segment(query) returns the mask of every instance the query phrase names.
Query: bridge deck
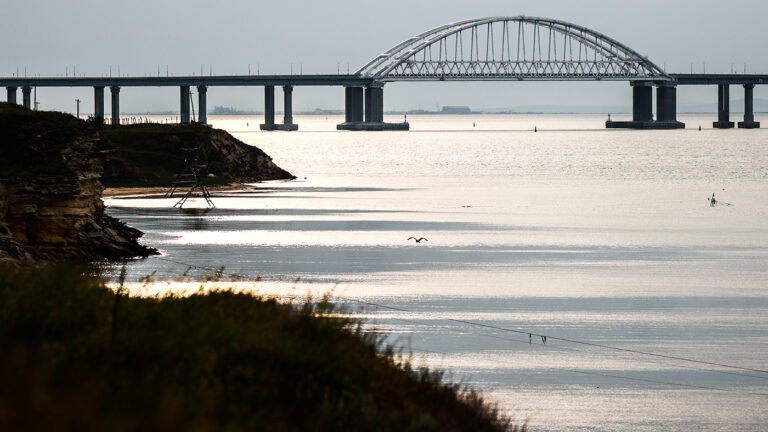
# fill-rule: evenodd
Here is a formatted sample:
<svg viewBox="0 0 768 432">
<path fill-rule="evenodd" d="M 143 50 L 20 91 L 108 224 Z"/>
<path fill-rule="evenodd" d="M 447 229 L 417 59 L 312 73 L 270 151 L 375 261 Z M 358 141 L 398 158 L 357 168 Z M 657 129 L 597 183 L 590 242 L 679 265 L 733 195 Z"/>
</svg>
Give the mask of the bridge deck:
<svg viewBox="0 0 768 432">
<path fill-rule="evenodd" d="M 352 74 L 330 75 L 255 75 L 144 77 L 32 77 L 23 78 L 9 77 L 0 78 L 0 87 L 94 87 L 98 86 L 139 87 L 195 86 L 264 86 L 268 85 L 281 86 L 353 86 L 364 87 L 374 84 L 375 79 Z M 735 85 L 752 84 L 759 85 L 768 84 L 768 75 L 762 74 L 670 74 L 669 77 L 679 85 L 707 85 L 728 84 Z M 552 77 L 535 79 L 557 81 L 564 80 L 563 78 Z M 516 76 L 497 80 L 520 81 Z M 449 81 L 462 81 L 462 78 L 452 77 Z M 401 81 L 395 79 L 385 81 Z"/>
<path fill-rule="evenodd" d="M 139 87 L 192 86 L 263 86 L 267 85 L 282 86 L 286 85 L 297 86 L 368 86 L 373 82 L 373 78 L 365 78 L 355 75 L 235 75 L 233 76 L 183 76 L 161 77 L 54 77 L 0 78 L 0 86 L 6 87 L 10 86 L 21 87 L 25 86 L 36 87 L 94 87 L 98 86 Z"/>
<path fill-rule="evenodd" d="M 669 74 L 679 85 L 711 85 L 724 84 L 737 85 L 752 84 L 757 85 L 764 84 L 768 84 L 768 75 L 762 74 Z"/>
</svg>

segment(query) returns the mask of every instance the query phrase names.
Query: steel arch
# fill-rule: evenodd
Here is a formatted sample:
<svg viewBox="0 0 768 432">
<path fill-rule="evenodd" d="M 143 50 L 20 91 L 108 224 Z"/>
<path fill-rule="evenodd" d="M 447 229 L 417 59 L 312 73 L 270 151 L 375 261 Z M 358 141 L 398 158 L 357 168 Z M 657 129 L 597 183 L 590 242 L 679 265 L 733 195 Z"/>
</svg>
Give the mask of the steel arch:
<svg viewBox="0 0 768 432">
<path fill-rule="evenodd" d="M 518 16 L 514 17 L 495 17 L 466 20 L 441 26 L 412 37 L 381 54 L 356 72 L 359 76 L 373 79 L 380 82 L 434 80 L 552 80 L 672 81 L 665 71 L 629 47 L 603 34 L 579 25 L 547 18 Z"/>
</svg>

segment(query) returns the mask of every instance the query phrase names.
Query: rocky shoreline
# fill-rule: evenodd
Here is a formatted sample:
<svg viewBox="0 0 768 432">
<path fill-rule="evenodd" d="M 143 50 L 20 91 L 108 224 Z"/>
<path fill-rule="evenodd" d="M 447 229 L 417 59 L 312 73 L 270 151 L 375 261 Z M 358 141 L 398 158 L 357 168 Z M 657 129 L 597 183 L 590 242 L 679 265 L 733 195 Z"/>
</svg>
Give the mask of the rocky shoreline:
<svg viewBox="0 0 768 432">
<path fill-rule="evenodd" d="M 162 159 L 130 164 L 138 148 L 147 147 L 158 153 L 173 153 L 173 149 L 182 146 L 199 145 L 206 153 L 206 157 L 214 161 L 215 174 L 223 181 L 252 181 L 294 177 L 272 163 L 271 158 L 260 150 L 237 141 L 225 132 L 199 126 L 197 128 L 156 125 L 140 130 L 116 127 L 108 129 L 63 113 L 31 111 L 13 104 L 0 103 L 0 258 L 0 262 L 23 266 L 68 260 L 93 261 L 114 261 L 157 254 L 156 250 L 137 241 L 144 234 L 107 215 L 102 199 L 104 167 L 119 165 L 124 173 L 134 173 L 133 181 L 139 186 L 155 180 L 171 185 L 163 176 L 147 180 L 154 164 L 172 165 L 180 161 Z"/>
<path fill-rule="evenodd" d="M 142 233 L 107 215 L 101 197 L 102 162 L 107 153 L 114 149 L 102 139 L 95 126 L 65 114 L 49 112 L 34 112 L 11 104 L 1 104 L 0 109 L 0 129 L 3 135 L 0 156 L 3 160 L 0 171 L 0 262 L 26 266 L 41 263 L 70 260 L 92 261 L 115 260 L 136 257 L 145 257 L 158 252 L 154 249 L 139 244 L 137 240 Z"/>
</svg>

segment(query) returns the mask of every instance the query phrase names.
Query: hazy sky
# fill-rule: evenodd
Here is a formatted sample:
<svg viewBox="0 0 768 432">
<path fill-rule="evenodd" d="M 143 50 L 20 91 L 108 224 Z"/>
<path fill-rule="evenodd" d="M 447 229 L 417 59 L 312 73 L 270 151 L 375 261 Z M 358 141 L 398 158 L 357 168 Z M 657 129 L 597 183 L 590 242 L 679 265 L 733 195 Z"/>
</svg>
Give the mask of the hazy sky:
<svg viewBox="0 0 768 432">
<path fill-rule="evenodd" d="M 294 73 L 335 73 L 337 69 L 354 71 L 376 55 L 412 35 L 446 23 L 475 17 L 527 15 L 560 19 L 589 27 L 623 42 L 671 72 L 700 71 L 705 61 L 707 72 L 743 71 L 768 73 L 768 59 L 765 54 L 767 3 L 763 0 L 704 1 L 648 0 L 643 2 L 554 0 L 531 2 L 503 0 L 452 1 L 389 0 L 373 2 L 364 0 L 263 2 L 251 0 L 141 0 L 118 2 L 99 0 L 3 0 L 0 40 L 0 75 L 9 76 L 17 72 L 47 76 L 72 73 L 100 76 L 112 70 L 133 76 L 156 75 L 158 67 L 178 76 L 212 68 L 215 74 L 247 73 L 249 64 L 263 74 L 290 73 L 292 63 Z M 476 109 L 544 104 L 575 105 L 630 105 L 631 95 L 628 83 L 392 83 L 385 87 L 385 109 L 433 108 L 437 105 L 468 105 Z M 121 93 L 122 111 L 178 110 L 178 88 L 124 89 Z M 209 89 L 209 106 L 222 105 L 262 110 L 263 88 L 216 88 Z M 83 112 L 92 112 L 92 89 L 38 89 L 42 109 L 74 110 L 74 98 L 84 99 Z M 294 92 L 294 109 L 343 108 L 342 88 L 301 88 Z M 679 90 L 679 104 L 712 102 L 716 95 L 714 87 L 684 87 Z M 757 88 L 756 97 L 768 98 L 768 90 Z M 732 98 L 742 98 L 741 90 L 733 87 Z"/>
</svg>

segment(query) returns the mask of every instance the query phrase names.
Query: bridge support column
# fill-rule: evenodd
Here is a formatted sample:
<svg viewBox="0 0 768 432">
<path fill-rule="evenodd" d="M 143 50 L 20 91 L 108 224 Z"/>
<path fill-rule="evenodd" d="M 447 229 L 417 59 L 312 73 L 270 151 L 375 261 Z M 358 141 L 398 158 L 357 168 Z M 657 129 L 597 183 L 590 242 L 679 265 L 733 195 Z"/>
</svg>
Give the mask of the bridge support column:
<svg viewBox="0 0 768 432">
<path fill-rule="evenodd" d="M 31 109 L 31 94 L 32 88 L 29 86 L 23 86 L 22 89 L 23 106 L 28 109 Z"/>
<path fill-rule="evenodd" d="M 7 102 L 12 104 L 16 104 L 17 102 L 17 87 L 13 86 L 8 86 L 7 88 L 6 86 L 7 94 Z"/>
<path fill-rule="evenodd" d="M 274 85 L 269 85 L 265 87 L 265 123 L 260 125 L 260 130 L 273 131 L 277 130 L 290 131 L 298 130 L 298 125 L 293 123 L 292 108 L 292 100 L 293 86 L 289 85 L 283 86 L 284 100 L 284 115 L 282 124 L 275 124 L 275 112 Z"/>
<path fill-rule="evenodd" d="M 718 121 L 713 123 L 713 128 L 726 129 L 734 127 L 734 123 L 729 120 L 729 85 L 725 84 L 718 84 Z"/>
<path fill-rule="evenodd" d="M 120 117 L 119 98 L 120 86 L 110 86 L 111 94 L 111 118 L 112 116 L 111 125 L 120 125 Z"/>
<path fill-rule="evenodd" d="M 265 85 L 264 88 L 264 122 L 259 127 L 263 130 L 275 130 L 275 86 L 271 85 Z"/>
<path fill-rule="evenodd" d="M 744 128 L 749 129 L 756 128 L 760 128 L 760 122 L 755 122 L 754 119 L 753 94 L 754 90 L 754 84 L 744 84 L 745 94 L 745 100 L 744 117 L 744 121 L 738 123 L 738 128 Z"/>
<path fill-rule="evenodd" d="M 104 86 L 94 86 L 94 118 L 98 124 L 102 124 L 104 121 L 105 112 L 104 109 Z"/>
<path fill-rule="evenodd" d="M 676 89 L 674 85 L 659 85 L 657 88 L 657 102 L 656 121 L 676 121 Z"/>
<path fill-rule="evenodd" d="M 676 85 L 669 83 L 660 83 L 657 88 L 657 101 L 656 128 L 672 129 L 679 128 L 684 128 L 685 124 L 677 121 L 676 116 Z"/>
<path fill-rule="evenodd" d="M 383 88 L 379 87 L 367 87 L 365 90 L 365 122 L 370 123 L 383 123 Z"/>
<path fill-rule="evenodd" d="M 207 86 L 198 86 L 198 98 L 199 102 L 198 105 L 199 111 L 198 118 L 198 122 L 202 124 L 207 124 Z"/>
<path fill-rule="evenodd" d="M 613 121 L 609 119 L 606 123 L 606 128 L 656 129 L 673 129 L 684 128 L 686 124 L 676 121 L 676 88 L 674 84 L 670 83 L 658 83 L 657 96 L 657 118 L 654 122 L 653 115 L 653 89 L 654 83 L 649 81 L 639 81 L 631 83 L 633 91 L 633 117 L 632 121 Z"/>
<path fill-rule="evenodd" d="M 190 90 L 190 86 L 180 86 L 180 124 L 190 124 L 190 99 L 191 95 Z"/>
<path fill-rule="evenodd" d="M 346 103 L 347 107 L 345 115 L 346 115 L 347 122 L 360 122 L 364 121 L 364 91 L 362 87 L 346 87 L 345 91 Z"/>
<path fill-rule="evenodd" d="M 292 102 L 293 86 L 287 85 L 283 86 L 284 98 L 284 113 L 283 124 L 276 126 L 280 130 L 291 131 L 298 130 L 298 125 L 293 123 L 292 108 Z"/>
<path fill-rule="evenodd" d="M 633 121 L 638 122 L 648 122 L 653 121 L 652 102 L 652 82 L 632 82 L 633 90 Z"/>
<path fill-rule="evenodd" d="M 364 89 L 361 87 L 345 87 L 345 122 L 337 125 L 337 130 L 353 130 L 357 131 L 366 130 L 374 131 L 389 130 L 409 130 L 409 125 L 407 122 L 399 123 L 383 123 L 383 84 L 378 83 L 370 86 Z"/>
<path fill-rule="evenodd" d="M 271 131 L 275 130 L 275 112 L 274 85 L 265 85 L 264 90 L 265 90 L 264 101 L 265 105 L 264 112 L 264 123 L 259 126 L 261 130 Z"/>
</svg>

